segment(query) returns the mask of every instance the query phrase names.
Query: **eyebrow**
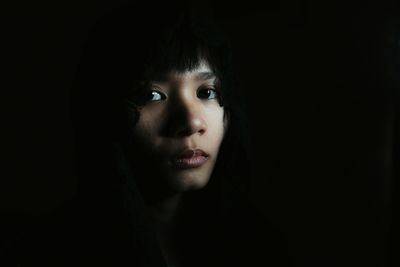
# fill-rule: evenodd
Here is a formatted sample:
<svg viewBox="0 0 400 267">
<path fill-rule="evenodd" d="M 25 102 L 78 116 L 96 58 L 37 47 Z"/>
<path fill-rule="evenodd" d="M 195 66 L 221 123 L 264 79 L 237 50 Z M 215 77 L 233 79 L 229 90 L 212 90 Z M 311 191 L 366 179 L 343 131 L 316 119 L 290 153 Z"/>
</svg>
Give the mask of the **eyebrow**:
<svg viewBox="0 0 400 267">
<path fill-rule="evenodd" d="M 213 72 L 200 72 L 195 75 L 195 79 L 198 80 L 204 80 L 215 79 L 216 77 L 215 73 Z M 164 73 L 160 74 L 150 80 L 157 83 L 158 82 L 162 83 L 168 81 L 169 79 L 169 78 L 168 74 Z"/>
<path fill-rule="evenodd" d="M 201 72 L 196 75 L 196 79 L 201 80 L 207 80 L 216 78 L 216 75 L 212 72 Z"/>
<path fill-rule="evenodd" d="M 158 74 L 151 79 L 149 80 L 152 82 L 158 82 L 162 83 L 168 81 L 168 74 L 164 73 L 160 73 Z"/>
</svg>

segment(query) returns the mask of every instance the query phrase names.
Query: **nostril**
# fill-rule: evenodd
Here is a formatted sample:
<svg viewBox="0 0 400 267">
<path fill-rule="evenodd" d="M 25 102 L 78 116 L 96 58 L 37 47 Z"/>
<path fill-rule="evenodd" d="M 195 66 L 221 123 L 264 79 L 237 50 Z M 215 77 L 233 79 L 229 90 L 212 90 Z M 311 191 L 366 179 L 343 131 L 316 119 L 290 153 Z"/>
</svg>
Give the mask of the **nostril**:
<svg viewBox="0 0 400 267">
<path fill-rule="evenodd" d="M 181 137 L 190 135 L 191 133 L 190 129 L 186 128 L 184 128 L 179 130 L 178 130 L 176 134 L 177 137 Z"/>
<path fill-rule="evenodd" d="M 179 137 L 189 136 L 197 133 L 201 135 L 205 134 L 206 128 L 204 123 L 197 123 L 192 121 L 190 122 L 181 122 L 182 124 L 177 123 L 179 124 L 170 125 L 173 127 L 170 132 L 171 132 L 174 136 Z"/>
<path fill-rule="evenodd" d="M 177 137 L 189 136 L 194 134 L 198 134 L 203 135 L 206 131 L 206 123 L 203 117 L 202 118 L 202 113 L 192 108 L 188 108 L 184 109 L 177 109 L 172 112 L 169 117 L 167 121 L 165 130 L 168 131 L 164 134 Z"/>
</svg>

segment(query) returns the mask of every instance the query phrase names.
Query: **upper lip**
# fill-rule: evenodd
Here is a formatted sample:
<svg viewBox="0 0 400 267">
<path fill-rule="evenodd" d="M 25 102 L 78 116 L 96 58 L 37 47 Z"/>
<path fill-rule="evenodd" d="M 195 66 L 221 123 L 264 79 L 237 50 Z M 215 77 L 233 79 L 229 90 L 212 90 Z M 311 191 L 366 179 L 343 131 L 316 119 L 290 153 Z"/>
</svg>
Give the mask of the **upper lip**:
<svg viewBox="0 0 400 267">
<path fill-rule="evenodd" d="M 186 149 L 182 151 L 178 153 L 177 152 L 175 159 L 186 158 L 190 158 L 196 156 L 201 156 L 208 157 L 209 155 L 207 153 L 200 149 Z"/>
</svg>

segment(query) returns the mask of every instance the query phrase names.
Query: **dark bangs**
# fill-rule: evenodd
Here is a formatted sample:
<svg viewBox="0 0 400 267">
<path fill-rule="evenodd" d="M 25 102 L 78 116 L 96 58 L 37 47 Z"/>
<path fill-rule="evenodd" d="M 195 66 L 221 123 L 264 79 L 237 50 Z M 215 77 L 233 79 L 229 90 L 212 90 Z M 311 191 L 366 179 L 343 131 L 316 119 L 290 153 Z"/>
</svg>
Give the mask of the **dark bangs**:
<svg viewBox="0 0 400 267">
<path fill-rule="evenodd" d="M 216 26 L 212 23 L 211 19 L 199 18 L 195 14 L 187 13 L 182 15 L 172 24 L 168 24 L 163 27 L 156 27 L 153 32 L 151 40 L 143 40 L 146 45 L 146 51 L 142 69 L 143 70 L 142 77 L 146 79 L 151 79 L 158 75 L 172 70 L 178 72 L 191 71 L 198 67 L 202 61 L 206 62 L 220 80 L 225 80 L 228 69 L 230 59 L 228 43 L 222 38 L 221 33 L 217 32 Z"/>
</svg>

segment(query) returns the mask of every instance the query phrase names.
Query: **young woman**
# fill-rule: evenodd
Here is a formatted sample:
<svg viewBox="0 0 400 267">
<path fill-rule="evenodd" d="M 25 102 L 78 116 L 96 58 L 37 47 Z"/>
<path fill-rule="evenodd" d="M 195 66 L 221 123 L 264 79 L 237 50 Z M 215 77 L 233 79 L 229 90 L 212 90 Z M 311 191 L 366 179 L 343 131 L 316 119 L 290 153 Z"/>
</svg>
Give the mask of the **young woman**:
<svg viewBox="0 0 400 267">
<path fill-rule="evenodd" d="M 172 267 L 191 266 L 252 266 L 269 262 L 275 266 L 282 266 L 286 260 L 279 236 L 252 211 L 246 200 L 247 182 L 251 174 L 242 97 L 235 86 L 229 45 L 205 13 L 159 6 L 155 9 L 127 7 L 113 11 L 98 22 L 89 36 L 76 77 L 76 84 L 72 96 L 72 107 L 80 184 L 74 204 L 69 205 L 60 213 L 59 222 L 51 230 L 49 245 L 43 258 L 55 266 L 168 266 Z M 145 16 L 138 14 L 144 10 L 152 11 Z"/>
</svg>

